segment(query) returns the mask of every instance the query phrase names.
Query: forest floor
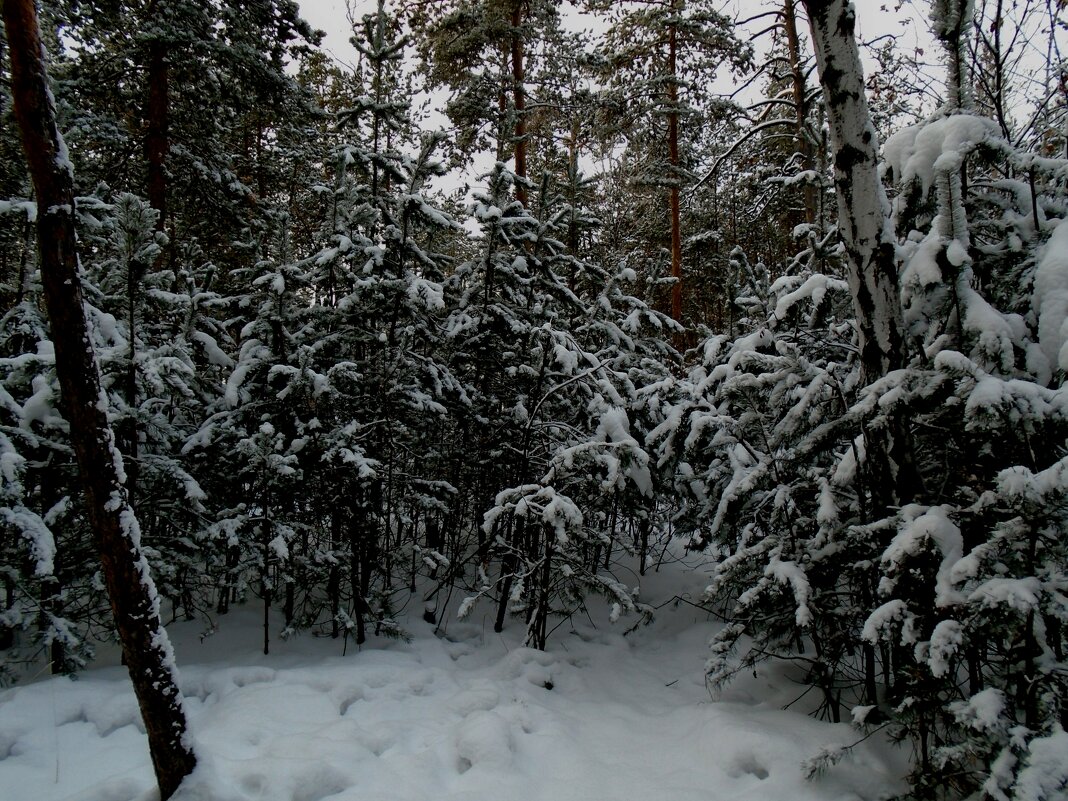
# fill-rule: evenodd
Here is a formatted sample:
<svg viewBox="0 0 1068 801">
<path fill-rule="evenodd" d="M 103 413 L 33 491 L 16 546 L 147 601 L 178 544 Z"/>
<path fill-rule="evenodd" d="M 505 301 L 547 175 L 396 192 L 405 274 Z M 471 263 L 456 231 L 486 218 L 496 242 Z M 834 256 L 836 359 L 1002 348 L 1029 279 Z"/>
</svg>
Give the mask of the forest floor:
<svg viewBox="0 0 1068 801">
<path fill-rule="evenodd" d="M 873 801 L 901 792 L 908 751 L 872 737 L 811 781 L 804 778 L 802 763 L 826 748 L 852 743 L 863 735 L 846 724 L 831 725 L 804 714 L 807 697 L 783 710 L 804 691 L 779 668 L 749 672 L 713 701 L 703 681 L 708 639 L 717 626 L 703 611 L 672 598 L 697 598 L 705 580 L 700 570 L 671 559 L 641 580 L 643 602 L 661 606 L 653 622 L 624 637 L 632 622 L 624 618 L 611 626 L 592 599 L 590 615 L 564 622 L 551 637 L 546 653 L 524 648 L 522 621 L 511 621 L 503 635 L 493 634 L 491 605 L 477 606 L 466 621 L 447 620 L 439 633 L 421 619 L 421 607 L 401 621 L 413 639 L 407 642 L 374 638 L 362 648 L 309 634 L 273 641 L 269 657 L 262 654 L 261 612 L 253 605 L 217 619 L 215 634 L 202 640 L 204 622 L 177 623 L 168 627 L 175 644 L 200 765 L 175 796 L 176 801 L 698 801 Z M 104 663 L 73 680 L 61 677 L 34 681 L 0 692 L 0 800 L 14 801 L 150 801 L 156 797 L 143 731 L 125 669 Z"/>
</svg>

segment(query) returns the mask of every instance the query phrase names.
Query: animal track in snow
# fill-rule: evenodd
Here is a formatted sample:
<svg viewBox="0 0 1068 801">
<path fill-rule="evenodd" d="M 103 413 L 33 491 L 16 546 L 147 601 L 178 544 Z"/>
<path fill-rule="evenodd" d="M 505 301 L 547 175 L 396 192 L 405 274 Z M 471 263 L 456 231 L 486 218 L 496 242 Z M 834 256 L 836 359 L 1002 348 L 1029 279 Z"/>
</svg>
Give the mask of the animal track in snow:
<svg viewBox="0 0 1068 801">
<path fill-rule="evenodd" d="M 336 770 L 328 767 L 321 768 L 301 774 L 298 777 L 292 801 L 320 801 L 348 789 L 352 784 L 348 777 Z"/>
<path fill-rule="evenodd" d="M 769 771 L 753 753 L 749 752 L 745 752 L 736 756 L 727 770 L 728 776 L 735 779 L 739 779 L 746 775 L 750 775 L 762 781 L 769 777 Z"/>
<path fill-rule="evenodd" d="M 343 698 L 339 705 L 339 715 L 343 717 L 354 704 L 365 700 L 364 692 L 362 688 L 357 688 L 347 697 Z"/>
</svg>

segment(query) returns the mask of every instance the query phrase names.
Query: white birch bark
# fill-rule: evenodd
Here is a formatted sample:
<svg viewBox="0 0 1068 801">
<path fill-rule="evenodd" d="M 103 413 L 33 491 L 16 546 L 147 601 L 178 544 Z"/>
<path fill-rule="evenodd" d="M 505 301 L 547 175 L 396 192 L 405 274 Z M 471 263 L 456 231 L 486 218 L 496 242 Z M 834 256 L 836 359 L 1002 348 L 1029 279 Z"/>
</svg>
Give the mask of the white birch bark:
<svg viewBox="0 0 1068 801">
<path fill-rule="evenodd" d="M 861 63 L 855 36 L 855 10 L 848 0 L 804 0 L 810 23 L 830 129 L 839 220 L 840 235 L 846 249 L 849 280 L 858 327 L 863 379 L 866 384 L 903 365 L 905 353 L 895 242 L 888 201 L 878 173 L 878 139 L 868 109 Z"/>
</svg>

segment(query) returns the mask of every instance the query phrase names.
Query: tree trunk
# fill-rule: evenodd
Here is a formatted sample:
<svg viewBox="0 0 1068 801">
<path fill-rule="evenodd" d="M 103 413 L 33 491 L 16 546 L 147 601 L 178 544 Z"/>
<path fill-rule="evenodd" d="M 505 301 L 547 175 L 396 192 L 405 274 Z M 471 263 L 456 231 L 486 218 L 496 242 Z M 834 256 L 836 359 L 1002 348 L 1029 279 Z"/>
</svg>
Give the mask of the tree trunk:
<svg viewBox="0 0 1068 801">
<path fill-rule="evenodd" d="M 157 38 L 150 41 L 147 70 L 148 94 L 146 109 L 147 122 L 144 149 L 147 166 L 146 190 L 150 205 L 158 212 L 155 227 L 157 231 L 164 232 L 167 210 L 167 187 L 165 161 L 169 146 L 168 110 L 169 106 L 168 68 L 167 61 L 168 45 Z M 127 265 L 127 294 L 129 334 L 129 359 L 125 379 L 126 400 L 130 416 L 118 426 L 118 437 L 128 460 L 126 487 L 132 503 L 134 503 L 139 472 L 138 455 L 139 428 L 136 413 L 138 403 L 136 353 L 137 312 L 139 288 L 147 265 L 132 260 Z M 153 3 L 153 14 L 157 4 Z"/>
<path fill-rule="evenodd" d="M 855 35 L 855 11 L 849 0 L 804 0 L 809 17 L 830 130 L 838 211 L 838 229 L 846 251 L 848 275 L 857 325 L 862 387 L 868 385 L 907 364 L 893 223 L 890 217 L 890 207 L 878 173 L 878 143 L 867 105 L 863 75 Z M 898 418 L 879 428 L 865 428 L 865 484 L 870 488 L 872 509 L 875 514 L 886 513 L 912 496 L 916 480 L 908 423 Z"/>
<path fill-rule="evenodd" d="M 99 383 L 99 373 L 84 314 L 81 287 L 78 275 L 74 217 L 73 176 L 66 149 L 57 129 L 33 0 L 4 0 L 3 14 L 11 60 L 11 88 L 22 141 L 38 201 L 38 243 L 44 295 L 55 351 L 55 364 L 95 545 L 100 557 L 114 618 L 147 733 L 151 756 L 162 799 L 168 799 L 197 762 L 186 732 L 186 720 L 171 646 L 160 620 L 159 600 L 140 546 L 140 531 L 125 491 L 123 465 L 106 417 L 106 402 Z"/>
<path fill-rule="evenodd" d="M 671 225 L 671 275 L 675 280 L 672 290 L 671 305 L 671 318 L 680 323 L 682 316 L 682 257 L 681 234 L 680 193 L 679 182 L 681 178 L 678 135 L 677 29 L 677 24 L 673 19 L 669 27 L 669 50 L 667 87 L 668 105 L 668 135 L 670 174 L 669 202 Z M 677 10 L 677 0 L 672 0 L 672 11 Z"/>
<path fill-rule="evenodd" d="M 552 559 L 554 552 L 554 538 L 547 529 L 543 528 L 540 534 L 544 541 L 544 545 L 537 597 L 537 604 L 534 617 L 533 624 L 528 630 L 527 642 L 530 646 L 539 650 L 545 650 L 547 641 L 552 582 Z"/>
<path fill-rule="evenodd" d="M 509 49 L 502 43 L 497 54 L 500 59 L 500 71 L 501 77 L 497 101 L 498 122 L 496 130 L 496 161 L 503 163 L 506 159 L 507 151 L 508 98 L 507 93 L 507 87 L 503 76 L 507 72 L 509 60 Z"/>
<path fill-rule="evenodd" d="M 266 518 L 261 522 L 260 535 L 260 542 L 262 563 L 261 572 L 261 585 L 263 604 L 262 626 L 263 632 L 263 646 L 262 651 L 264 655 L 269 655 L 270 633 L 270 614 L 273 592 L 273 583 L 270 573 L 270 550 L 271 532 L 270 524 Z"/>
<path fill-rule="evenodd" d="M 869 114 L 859 53 L 854 35 L 855 11 L 849 0 L 803 0 L 808 13 L 830 127 L 841 238 L 848 257 L 848 276 L 857 320 L 863 381 L 865 385 L 904 365 L 905 355 L 902 316 L 899 297 L 899 280 L 889 203 L 877 171 L 878 141 Z"/>
<path fill-rule="evenodd" d="M 522 529 L 518 532 L 514 531 L 516 527 L 521 527 L 522 520 L 517 521 L 514 517 L 508 521 L 505 536 L 506 550 L 501 562 L 501 590 L 494 625 L 494 633 L 502 633 L 508 609 L 515 573 L 519 565 L 515 550 L 522 535 Z"/>
<path fill-rule="evenodd" d="M 579 228 L 577 222 L 578 192 L 580 187 L 579 148 L 579 120 L 577 116 L 572 118 L 568 140 L 568 199 L 570 206 L 567 240 L 568 253 L 577 258 L 579 246 Z M 570 270 L 569 283 L 569 288 L 574 289 L 574 281 L 577 269 L 573 265 Z"/>
<path fill-rule="evenodd" d="M 0 651 L 9 649 L 13 647 L 15 643 L 15 635 L 16 631 L 14 627 L 0 624 Z M 5 579 L 5 594 L 4 611 L 12 610 L 15 604 L 15 583 L 10 576 Z"/>
<path fill-rule="evenodd" d="M 357 645 L 362 645 L 366 640 L 366 628 L 364 610 L 366 605 L 365 596 L 365 583 L 364 579 L 367 559 L 366 549 L 360 539 L 362 532 L 360 525 L 364 522 L 363 515 L 355 515 L 350 521 L 349 531 L 350 561 L 350 581 L 352 600 L 352 617 L 355 623 L 356 629 L 355 641 Z"/>
<path fill-rule="evenodd" d="M 327 592 L 330 605 L 331 619 L 331 637 L 337 639 L 340 635 L 340 623 L 339 618 L 340 606 L 340 565 L 336 558 L 340 552 L 342 527 L 341 520 L 341 513 L 335 508 L 331 513 L 330 520 L 330 539 L 332 559 L 328 577 Z"/>
<path fill-rule="evenodd" d="M 513 1 L 511 19 L 512 30 L 511 37 L 511 55 L 513 79 L 513 93 L 516 118 L 515 129 L 515 174 L 519 180 L 516 184 L 516 199 L 525 207 L 529 204 L 525 180 L 527 176 L 526 154 L 525 95 L 525 76 L 523 46 L 521 29 L 522 19 L 522 3 L 517 0 Z"/>
<path fill-rule="evenodd" d="M 137 416 L 138 401 L 136 336 L 138 321 L 137 313 L 139 289 L 145 266 L 132 258 L 127 264 L 127 290 L 128 360 L 124 382 L 128 416 L 116 429 L 126 455 L 126 487 L 131 504 L 135 503 L 136 490 L 139 471 L 138 455 L 139 431 Z"/>
<path fill-rule="evenodd" d="M 379 195 L 379 160 L 381 156 L 380 145 L 381 130 L 383 118 L 382 112 L 383 94 L 383 83 L 382 79 L 383 61 L 379 59 L 373 62 L 372 90 L 374 94 L 375 109 L 372 118 L 372 149 L 373 157 L 371 161 L 371 201 L 376 212 L 380 211 L 384 204 Z M 373 229 L 377 237 L 380 216 L 376 213 Z M 379 25 L 382 25 L 382 10 L 380 6 L 379 11 Z M 380 42 L 376 42 L 375 47 L 380 46 Z"/>
<path fill-rule="evenodd" d="M 148 82 L 147 125 L 145 144 L 145 154 L 147 162 L 147 194 L 150 205 L 159 212 L 155 228 L 161 232 L 165 230 L 167 213 L 167 184 L 165 163 L 169 148 L 169 98 L 168 47 L 166 43 L 157 38 L 150 41 L 147 78 Z"/>
<path fill-rule="evenodd" d="M 784 25 L 786 33 L 792 80 L 793 103 L 795 108 L 795 132 L 798 150 L 801 157 L 801 166 L 804 171 L 812 171 L 814 167 L 811 143 L 806 133 L 807 101 L 807 87 L 802 66 L 794 0 L 785 0 L 783 15 Z M 807 180 L 803 185 L 805 222 L 810 225 L 815 223 L 817 215 L 816 186 Z"/>
</svg>

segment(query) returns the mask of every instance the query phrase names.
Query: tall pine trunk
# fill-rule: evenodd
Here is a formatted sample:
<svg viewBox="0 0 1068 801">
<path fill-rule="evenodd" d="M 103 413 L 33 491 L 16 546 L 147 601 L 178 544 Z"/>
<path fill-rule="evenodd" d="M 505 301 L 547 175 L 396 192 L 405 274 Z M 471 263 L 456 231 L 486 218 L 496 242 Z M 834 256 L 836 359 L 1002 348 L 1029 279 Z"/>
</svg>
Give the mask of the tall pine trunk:
<svg viewBox="0 0 1068 801">
<path fill-rule="evenodd" d="M 168 799 L 197 762 L 186 732 L 186 720 L 171 647 L 160 618 L 158 597 L 140 546 L 140 531 L 125 489 L 123 465 L 106 416 L 106 400 L 102 394 L 97 363 L 84 314 L 76 248 L 72 167 L 56 124 L 33 0 L 5 0 L 2 7 L 11 60 L 11 84 L 17 120 L 39 207 L 37 227 L 43 288 L 55 353 L 55 365 L 90 522 L 122 648 L 146 728 L 151 756 L 162 799 Z"/>
<path fill-rule="evenodd" d="M 669 197 L 671 252 L 671 275 L 675 282 L 672 287 L 671 308 L 671 318 L 677 322 L 681 322 L 683 297 L 680 195 L 679 183 L 681 179 L 678 124 L 679 120 L 677 68 L 677 22 L 673 18 L 669 25 L 669 49 L 667 85 L 668 105 L 667 115 L 668 129 L 669 162 L 671 171 Z M 672 11 L 677 10 L 677 0 L 672 0 Z"/>
<path fill-rule="evenodd" d="M 804 171 L 811 172 L 815 167 L 812 152 L 812 146 L 806 132 L 807 102 L 807 86 L 801 57 L 795 5 L 794 0 L 784 0 L 783 21 L 786 34 L 791 73 L 792 94 L 795 113 L 795 133 L 798 151 L 801 157 L 801 166 Z M 816 187 L 810 180 L 806 180 L 803 185 L 805 222 L 810 225 L 816 222 L 818 204 Z"/>
<path fill-rule="evenodd" d="M 526 184 L 527 173 L 526 156 L 525 83 L 525 72 L 522 33 L 521 29 L 523 4 L 518 0 L 513 0 L 511 19 L 511 53 L 514 105 L 516 117 L 515 130 L 515 173 L 518 179 L 516 183 L 516 198 L 525 208 L 528 204 L 528 196 Z"/>
<path fill-rule="evenodd" d="M 169 91 L 168 48 L 166 43 L 157 38 L 152 40 L 149 46 L 147 75 L 148 87 L 146 136 L 144 145 L 147 164 L 147 194 L 150 205 L 159 212 L 155 229 L 162 231 L 166 230 L 167 204 L 166 158 L 169 150 Z"/>
<path fill-rule="evenodd" d="M 146 106 L 147 118 L 144 152 L 147 168 L 146 190 L 150 205 L 158 212 L 155 227 L 160 232 L 165 231 L 167 208 L 167 185 L 165 167 L 166 156 L 169 149 L 169 78 L 167 61 L 168 51 L 167 44 L 156 37 L 149 44 L 147 71 L 148 94 Z M 125 382 L 125 391 L 129 417 L 118 426 L 117 434 L 127 458 L 127 489 L 131 503 L 135 503 L 139 469 L 138 455 L 139 427 L 137 419 L 138 396 L 137 381 L 137 314 L 140 286 L 148 265 L 132 259 L 127 266 L 127 311 L 129 331 L 129 351 Z M 157 13 L 157 3 L 153 3 L 152 13 Z"/>
</svg>

